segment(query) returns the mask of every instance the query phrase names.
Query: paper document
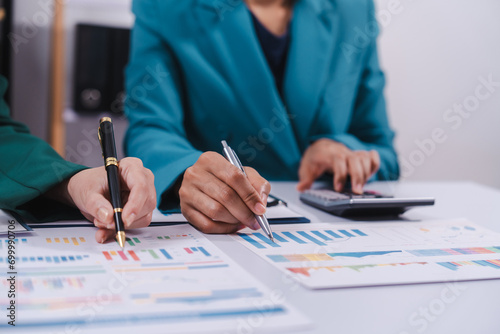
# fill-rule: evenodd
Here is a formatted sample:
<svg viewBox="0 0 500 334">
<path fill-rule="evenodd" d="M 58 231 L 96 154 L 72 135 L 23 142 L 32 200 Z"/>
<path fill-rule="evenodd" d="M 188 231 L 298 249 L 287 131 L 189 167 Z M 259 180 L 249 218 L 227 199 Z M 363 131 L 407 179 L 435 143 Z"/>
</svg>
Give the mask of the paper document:
<svg viewBox="0 0 500 334">
<path fill-rule="evenodd" d="M 3 276 L 0 288 L 0 313 L 3 320 L 0 324 L 0 332 L 33 333 L 63 333 L 70 327 L 72 333 L 196 333 L 200 332 L 217 333 L 253 333 L 285 331 L 307 328 L 309 321 L 285 304 L 202 235 L 188 224 L 126 231 L 128 239 L 124 251 L 114 242 L 103 245 L 95 243 L 93 228 L 42 229 L 16 240 L 15 278 L 17 323 L 15 328 L 7 325 L 6 310 L 10 302 L 7 291 L 9 284 Z M 0 240 L 0 266 L 7 268 L 5 240 Z"/>
<path fill-rule="evenodd" d="M 283 205 L 278 205 L 280 206 L 275 206 L 267 208 L 266 217 L 271 220 L 274 219 L 297 218 L 303 217 L 302 215 L 296 212 L 288 207 Z M 153 212 L 152 222 L 187 222 L 186 218 L 180 213 L 164 214 L 156 208 Z"/>
<path fill-rule="evenodd" d="M 23 232 L 28 232 L 27 228 L 16 219 L 16 218 L 2 210 L 0 210 L 0 236 L 5 235 L 9 233 L 9 231 L 12 231 L 20 233 Z"/>
<path fill-rule="evenodd" d="M 276 267 L 310 288 L 328 288 L 400 284 L 465 280 L 500 278 L 500 234 L 486 229 L 462 219 L 438 221 L 370 223 L 324 223 L 278 226 L 273 226 L 275 244 L 269 241 L 262 233 L 245 229 L 232 237 Z"/>
</svg>

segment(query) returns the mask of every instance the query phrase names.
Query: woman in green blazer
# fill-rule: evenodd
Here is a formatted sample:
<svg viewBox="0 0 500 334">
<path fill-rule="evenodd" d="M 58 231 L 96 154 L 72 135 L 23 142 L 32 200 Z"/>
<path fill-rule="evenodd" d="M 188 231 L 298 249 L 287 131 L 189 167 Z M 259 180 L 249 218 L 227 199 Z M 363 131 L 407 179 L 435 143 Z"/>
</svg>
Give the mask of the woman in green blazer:
<svg viewBox="0 0 500 334">
<path fill-rule="evenodd" d="M 7 85 L 7 80 L 0 75 L 0 209 L 13 211 L 33 222 L 39 222 L 55 220 L 82 218 L 82 215 L 94 223 L 99 229 L 96 233 L 96 241 L 103 242 L 114 235 L 113 209 L 107 197 L 107 178 L 104 167 L 90 169 L 64 160 L 45 142 L 30 134 L 26 126 L 9 118 L 9 109 L 3 98 Z M 149 225 L 154 207 L 156 194 L 154 189 L 152 172 L 143 167 L 139 159 L 127 158 L 120 161 L 120 172 L 128 199 L 123 210 L 123 217 L 126 228 L 143 227 Z"/>
<path fill-rule="evenodd" d="M 372 0 L 182 0 L 137 0 L 132 4 L 136 20 L 132 35 L 131 57 L 126 73 L 127 99 L 126 110 L 130 125 L 126 138 L 127 153 L 139 157 L 155 173 L 159 208 L 169 210 L 178 195 L 182 211 L 191 223 L 206 232 L 231 232 L 241 227 L 238 222 L 254 228 L 254 213 L 262 214 L 270 186 L 266 180 L 299 180 L 298 189 L 302 191 L 310 187 L 313 181 L 325 173 L 333 174 L 335 190 L 341 190 L 349 175 L 354 192 L 360 193 L 364 184 L 370 179 L 388 180 L 397 178 L 399 173 L 397 157 L 393 147 L 393 133 L 388 122 L 383 94 L 384 76 L 379 66 L 376 45 L 377 28 Z M 221 156 L 210 151 L 220 152 L 222 138 L 230 144 L 248 168 L 250 180 L 246 180 Z"/>
</svg>

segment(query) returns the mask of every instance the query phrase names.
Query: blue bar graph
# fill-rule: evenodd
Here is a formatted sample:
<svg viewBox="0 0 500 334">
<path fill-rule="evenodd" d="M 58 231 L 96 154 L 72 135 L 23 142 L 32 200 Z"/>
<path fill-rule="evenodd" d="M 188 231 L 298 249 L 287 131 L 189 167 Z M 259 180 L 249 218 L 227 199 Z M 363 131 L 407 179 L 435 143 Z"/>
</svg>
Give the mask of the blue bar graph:
<svg viewBox="0 0 500 334">
<path fill-rule="evenodd" d="M 306 242 L 292 234 L 291 232 L 282 232 L 283 234 L 284 235 L 291 239 L 292 240 L 300 244 L 307 244 L 307 242 Z"/>
<path fill-rule="evenodd" d="M 348 237 L 355 237 L 354 235 L 345 230 L 340 230 L 338 231 Z"/>
<path fill-rule="evenodd" d="M 207 256 L 211 256 L 209 252 L 204 249 L 206 248 L 202 247 L 198 247 L 198 248 L 203 254 Z"/>
<path fill-rule="evenodd" d="M 338 234 L 330 230 L 329 230 L 324 231 L 328 234 L 329 234 L 335 238 L 341 238 L 343 237 Z"/>
<path fill-rule="evenodd" d="M 265 249 L 266 247 L 261 244 L 249 236 L 250 235 L 244 234 L 237 234 L 246 241 L 253 245 L 255 247 L 259 249 Z"/>
<path fill-rule="evenodd" d="M 458 268 L 458 266 L 452 263 L 448 262 L 440 262 L 436 263 L 446 268 L 456 271 Z"/>
<path fill-rule="evenodd" d="M 367 236 L 365 233 L 357 229 L 355 229 L 351 230 L 360 236 Z"/>
<path fill-rule="evenodd" d="M 166 258 L 170 260 L 174 258 L 164 249 L 160 249 L 160 251 Z"/>
<path fill-rule="evenodd" d="M 312 231 L 310 232 L 326 241 L 332 240 L 332 239 L 322 233 L 318 231 Z"/>
<path fill-rule="evenodd" d="M 259 233 L 254 233 L 253 235 L 260 239 L 262 241 L 269 245 L 269 246 L 274 247 L 280 247 L 280 246 L 273 242 L 265 236 L 263 234 Z"/>
<path fill-rule="evenodd" d="M 280 242 L 288 242 L 288 240 L 282 237 L 277 233 L 273 232 L 273 235 L 274 239 Z"/>
<path fill-rule="evenodd" d="M 307 233 L 303 231 L 298 231 L 297 233 L 307 239 L 317 244 L 318 245 L 322 246 L 326 246 L 327 245 L 323 242 L 313 237 Z"/>
</svg>

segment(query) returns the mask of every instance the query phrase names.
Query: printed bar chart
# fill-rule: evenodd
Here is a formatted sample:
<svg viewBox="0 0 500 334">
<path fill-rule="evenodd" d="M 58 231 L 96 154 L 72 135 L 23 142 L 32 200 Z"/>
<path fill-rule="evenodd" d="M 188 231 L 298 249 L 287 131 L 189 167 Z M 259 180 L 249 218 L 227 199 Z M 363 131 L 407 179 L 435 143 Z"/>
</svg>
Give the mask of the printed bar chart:
<svg viewBox="0 0 500 334">
<path fill-rule="evenodd" d="M 213 290 L 187 291 L 183 291 L 164 293 L 148 293 L 132 294 L 130 298 L 139 304 L 179 303 L 177 302 L 186 303 L 212 302 L 231 299 L 257 297 L 263 296 L 261 292 L 254 288 L 248 288 L 246 289 L 235 289 Z"/>
<path fill-rule="evenodd" d="M 436 263 L 448 269 L 455 271 L 459 270 L 459 268 L 466 266 L 475 266 L 490 267 L 496 269 L 500 269 L 500 259 L 497 259 L 493 260 L 478 260 L 466 261 L 444 262 L 438 262 Z"/>
<path fill-rule="evenodd" d="M 45 239 L 47 244 L 71 244 L 77 246 L 81 244 L 81 243 L 85 243 L 86 241 L 84 237 L 64 237 L 62 238 L 47 238 Z"/>
<path fill-rule="evenodd" d="M 273 233 L 276 243 L 272 245 L 261 233 L 245 229 L 233 235 L 233 238 L 283 272 L 298 280 L 301 284 L 314 289 L 395 284 L 410 284 L 424 282 L 438 282 L 477 279 L 500 278 L 500 234 L 480 227 L 464 219 L 397 223 L 391 222 L 379 222 L 375 224 L 368 222 L 295 224 L 273 226 Z"/>
<path fill-rule="evenodd" d="M 352 270 L 356 272 L 360 272 L 366 269 L 373 268 L 393 267 L 397 267 L 413 265 L 428 265 L 428 262 L 410 262 L 406 263 L 399 263 L 377 264 L 367 264 L 357 265 L 335 266 L 328 266 L 308 267 L 286 268 L 291 272 L 297 274 L 303 275 L 307 277 L 312 277 L 312 272 L 322 270 L 327 270 L 330 272 L 335 272 L 343 269 L 347 269 Z"/>
<path fill-rule="evenodd" d="M 27 262 L 33 262 L 56 263 L 54 264 L 65 263 L 76 262 L 84 260 L 89 258 L 89 255 L 68 255 L 64 256 L 34 256 L 26 257 L 24 256 L 20 257 L 16 257 L 16 261 Z M 7 262 L 9 258 L 0 256 L 0 263 Z"/>
<path fill-rule="evenodd" d="M 325 246 L 329 243 L 335 242 L 335 240 L 362 237 L 366 237 L 369 235 L 359 229 L 347 230 L 348 229 L 336 230 L 338 231 L 330 230 L 293 231 L 273 232 L 273 234 L 275 241 L 274 243 L 261 233 L 260 232 L 246 233 L 237 233 L 238 236 L 257 249 L 276 248 L 281 247 L 280 243 L 289 243 L 305 245 L 306 244 L 315 244 L 321 246 Z"/>
<path fill-rule="evenodd" d="M 293 262 L 316 261 L 330 261 L 338 257 L 357 258 L 361 258 L 371 256 L 381 256 L 394 253 L 400 253 L 403 251 L 369 251 L 365 252 L 354 252 L 332 253 L 326 253 L 304 254 L 276 255 L 268 255 L 266 256 L 274 262 Z"/>
<path fill-rule="evenodd" d="M 136 246 L 134 245 L 139 244 L 142 242 L 136 237 L 132 238 L 127 238 L 126 242 L 131 246 Z"/>
<path fill-rule="evenodd" d="M 22 292 L 28 293 L 32 292 L 36 289 L 41 288 L 49 290 L 64 290 L 69 288 L 72 289 L 83 289 L 86 278 L 82 276 L 78 277 L 67 277 L 45 278 L 28 278 L 20 280 L 18 284 L 19 290 Z"/>
<path fill-rule="evenodd" d="M 17 245 L 20 243 L 23 244 L 27 244 L 27 239 L 25 238 L 20 239 L 16 238 L 11 240 Z M 2 244 L 1 239 L 0 241 L 0 250 L 4 248 L 2 247 L 5 247 L 7 248 L 9 240 L 6 238 Z M 5 246 L 4 245 L 5 243 Z"/>
<path fill-rule="evenodd" d="M 15 240 L 18 246 L 16 288 L 20 297 L 16 302 L 22 312 L 23 333 L 31 333 L 42 327 L 48 333 L 64 332 L 68 326 L 76 326 L 80 332 L 95 333 L 99 326 L 119 332 L 131 332 L 194 333 L 209 327 L 215 333 L 232 333 L 240 318 L 247 315 L 263 317 L 266 332 L 283 332 L 309 323 L 305 318 L 279 300 L 268 307 L 271 291 L 257 281 L 235 262 L 189 224 L 133 230 L 128 233 L 125 248 L 121 248 L 114 242 L 100 244 L 94 241 L 95 229 L 86 227 L 77 227 L 65 229 L 41 229 Z M 7 249 L 9 244 L 1 237 L 0 267 L 8 267 Z M 92 321 L 88 321 L 88 315 L 82 309 L 92 309 Z M 11 326 L 0 323 L 0 333 Z M 0 305 L 5 306 L 6 294 L 0 297 Z M 9 283 L 5 279 L 0 285 L 2 291 Z"/>
<path fill-rule="evenodd" d="M 408 250 L 408 252 L 416 256 L 438 256 L 461 255 L 468 255 L 487 254 L 500 253 L 500 246 L 494 246 L 492 247 L 481 247 L 461 248 L 439 249 L 432 249 L 412 250 Z"/>
</svg>

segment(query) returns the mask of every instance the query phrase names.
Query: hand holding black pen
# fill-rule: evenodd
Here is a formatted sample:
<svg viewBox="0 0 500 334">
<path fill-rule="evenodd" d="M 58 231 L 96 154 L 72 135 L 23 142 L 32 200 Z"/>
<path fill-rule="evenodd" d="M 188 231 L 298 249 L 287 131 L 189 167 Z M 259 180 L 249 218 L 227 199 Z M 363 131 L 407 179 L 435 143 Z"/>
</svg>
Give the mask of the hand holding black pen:
<svg viewBox="0 0 500 334">
<path fill-rule="evenodd" d="M 125 244 L 126 238 L 122 216 L 123 206 L 122 206 L 120 186 L 118 163 L 114 135 L 112 122 L 109 117 L 103 117 L 100 121 L 98 132 L 99 141 L 100 141 L 108 180 L 111 202 L 113 207 L 116 230 L 116 239 L 120 246 L 123 248 Z"/>
</svg>

